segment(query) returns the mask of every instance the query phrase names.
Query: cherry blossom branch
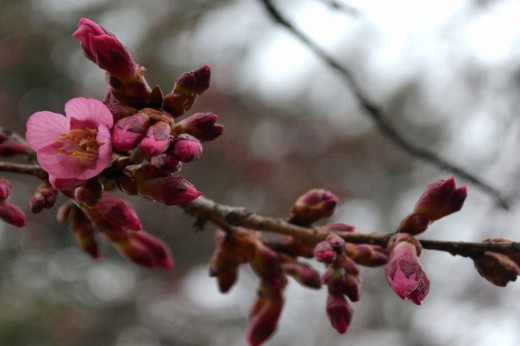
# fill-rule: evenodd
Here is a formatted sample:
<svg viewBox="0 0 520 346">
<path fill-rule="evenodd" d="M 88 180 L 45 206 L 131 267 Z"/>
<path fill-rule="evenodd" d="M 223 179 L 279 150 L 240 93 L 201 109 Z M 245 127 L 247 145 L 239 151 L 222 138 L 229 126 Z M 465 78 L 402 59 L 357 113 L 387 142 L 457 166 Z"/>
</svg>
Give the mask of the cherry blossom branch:
<svg viewBox="0 0 520 346">
<path fill-rule="evenodd" d="M 209 221 L 220 227 L 238 226 L 264 232 L 270 232 L 289 236 L 308 241 L 318 242 L 329 236 L 332 232 L 323 230 L 318 227 L 303 227 L 292 224 L 282 219 L 262 216 L 249 211 L 244 208 L 220 204 L 202 196 L 193 201 L 179 206 L 187 213 L 194 217 Z M 520 252 L 520 242 L 503 243 L 481 242 L 460 242 L 429 240 L 419 240 L 424 249 L 442 251 L 465 257 L 472 257 L 487 251 L 502 253 Z M 366 244 L 386 246 L 393 233 L 379 233 L 365 234 L 335 231 L 334 233 L 340 236 L 347 242 L 357 244 Z"/>
<path fill-rule="evenodd" d="M 458 176 L 470 182 L 481 189 L 493 198 L 499 207 L 505 209 L 509 209 L 509 203 L 496 188 L 485 182 L 473 174 L 458 166 L 446 160 L 437 154 L 425 148 L 418 147 L 409 140 L 403 137 L 395 127 L 386 119 L 390 118 L 385 114 L 384 110 L 371 101 L 352 74 L 349 70 L 341 65 L 318 45 L 286 19 L 275 6 L 271 0 L 260 0 L 267 12 L 274 21 L 284 27 L 307 47 L 329 67 L 337 72 L 342 79 L 350 88 L 361 107 L 377 127 L 381 133 L 396 145 L 411 155 Z"/>
<path fill-rule="evenodd" d="M 232 227 L 240 227 L 265 232 L 269 232 L 293 237 L 299 239 L 316 243 L 324 239 L 332 233 L 318 227 L 303 227 L 290 223 L 283 219 L 263 216 L 249 211 L 242 207 L 231 206 L 218 203 L 208 198 L 202 196 L 195 200 L 178 206 L 187 214 L 202 221 L 209 221 L 218 227 L 228 229 Z M 520 242 L 514 242 L 501 243 L 495 242 L 457 242 L 433 240 L 419 240 L 424 249 L 442 251 L 465 257 L 473 257 L 486 251 L 502 253 L 520 252 Z M 386 246 L 393 233 L 377 233 L 367 234 L 333 231 L 347 242 L 355 244 L 366 244 Z M 0 162 L 0 171 L 30 175 L 42 179 L 47 179 L 47 173 L 37 165 Z"/>
</svg>

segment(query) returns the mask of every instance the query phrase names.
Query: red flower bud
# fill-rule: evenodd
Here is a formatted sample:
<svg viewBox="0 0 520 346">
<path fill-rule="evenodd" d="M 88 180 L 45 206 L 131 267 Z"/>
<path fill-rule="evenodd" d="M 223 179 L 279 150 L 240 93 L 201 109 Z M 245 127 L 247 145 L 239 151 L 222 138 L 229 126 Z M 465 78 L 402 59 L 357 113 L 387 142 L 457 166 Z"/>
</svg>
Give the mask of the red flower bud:
<svg viewBox="0 0 520 346">
<path fill-rule="evenodd" d="M 520 269 L 519 265 L 505 254 L 490 252 L 484 252 L 484 253 L 474 258 L 474 264 L 479 274 L 487 280 L 495 285 L 504 287 L 511 281 L 516 281 L 517 276 L 520 275 Z"/>
<path fill-rule="evenodd" d="M 283 261 L 282 266 L 284 272 L 292 277 L 302 285 L 311 288 L 317 289 L 321 288 L 322 282 L 319 273 L 313 269 L 310 265 L 293 260 L 289 261 Z"/>
<path fill-rule="evenodd" d="M 97 227 L 103 231 L 112 231 L 123 232 L 131 230 L 134 231 L 138 231 L 142 229 L 142 226 L 138 217 L 132 206 L 128 202 L 117 197 L 107 192 L 104 192 L 102 197 L 94 207 L 85 209 L 86 214 Z"/>
<path fill-rule="evenodd" d="M 170 136 L 171 129 L 169 125 L 165 122 L 158 122 L 148 128 L 146 135 L 141 141 L 139 145 L 141 150 L 145 156 L 150 157 L 158 155 L 164 153 L 167 149 L 170 143 L 171 135 Z"/>
<path fill-rule="evenodd" d="M 341 334 L 345 333 L 348 329 L 354 312 L 352 308 L 345 299 L 343 295 L 336 295 L 328 294 L 326 304 L 326 311 L 332 326 L 337 332 Z"/>
<path fill-rule="evenodd" d="M 347 244 L 347 255 L 356 263 L 364 266 L 373 267 L 380 266 L 386 264 L 388 260 L 388 251 L 384 248 L 380 246 L 375 245 L 363 244 Z"/>
<path fill-rule="evenodd" d="M 323 263 L 329 263 L 334 262 L 337 256 L 337 252 L 335 250 L 328 241 L 320 241 L 314 248 L 313 253 L 316 260 Z"/>
<path fill-rule="evenodd" d="M 296 200 L 293 205 L 291 211 L 293 215 L 291 222 L 298 224 L 307 225 L 326 217 L 330 217 L 334 212 L 339 199 L 337 196 L 330 192 L 322 189 L 311 189 Z"/>
<path fill-rule="evenodd" d="M 149 124 L 149 117 L 145 113 L 139 112 L 139 113 L 118 120 L 112 130 L 112 145 L 117 151 L 126 152 L 135 148 L 140 140 L 144 137 Z"/>
<path fill-rule="evenodd" d="M 327 236 L 325 240 L 330 243 L 331 247 L 339 254 L 345 252 L 345 243 L 344 239 L 335 234 L 330 234 L 332 235 Z"/>
<path fill-rule="evenodd" d="M 190 95 L 198 95 L 202 93 L 209 88 L 210 82 L 211 73 L 211 69 L 208 65 L 204 65 L 190 72 L 187 72 L 183 74 L 176 79 L 173 91 L 179 94 Z"/>
<path fill-rule="evenodd" d="M 467 194 L 466 190 L 466 186 L 456 187 L 454 178 L 448 178 L 450 179 L 443 180 L 430 184 L 426 189 L 415 206 L 414 213 L 426 216 L 430 221 L 434 221 L 457 211 L 461 209 Z"/>
<path fill-rule="evenodd" d="M 263 245 L 258 245 L 254 254 L 250 261 L 251 267 L 257 276 L 264 282 L 275 288 L 283 286 L 284 280 L 280 256 L 274 251 L 268 247 Z"/>
<path fill-rule="evenodd" d="M 9 181 L 5 179 L 1 178 L 0 179 L 0 200 L 4 200 L 9 197 L 9 196 L 11 192 L 11 185 Z"/>
<path fill-rule="evenodd" d="M 96 205 L 98 201 L 102 198 L 103 192 L 103 187 L 99 180 L 100 179 L 96 177 L 89 180 L 84 184 L 82 186 L 78 187 L 74 190 L 74 196 L 77 201 L 91 207 Z"/>
<path fill-rule="evenodd" d="M 282 311 L 284 302 L 281 291 L 272 288 L 267 285 L 263 284 L 258 293 L 258 297 L 253 306 L 249 323 L 248 324 L 246 332 L 246 337 L 250 346 L 256 346 L 260 345 L 270 338 L 276 330 L 278 321 Z"/>
<path fill-rule="evenodd" d="M 418 260 L 418 252 L 415 244 L 405 241 L 395 243 L 391 249 L 390 258 L 385 268 L 385 274 L 392 289 L 401 299 L 409 299 L 419 306 L 428 293 L 429 289 L 430 283 L 426 275 L 423 271 Z"/>
<path fill-rule="evenodd" d="M 47 183 L 43 183 L 36 188 L 35 194 L 31 198 L 29 203 L 31 211 L 34 213 L 38 213 L 45 208 L 49 209 L 53 207 L 56 201 L 57 197 L 57 192 L 51 185 Z"/>
<path fill-rule="evenodd" d="M 202 145 L 198 139 L 188 134 L 182 134 L 177 136 L 172 144 L 173 148 L 173 153 L 180 161 L 185 162 L 190 162 L 199 159 L 202 153 Z"/>
<path fill-rule="evenodd" d="M 1 143 L 0 144 L 0 157 L 11 157 L 18 154 L 22 154 L 26 152 L 26 150 L 24 146 L 17 142 L 12 141 L 8 140 Z"/>
<path fill-rule="evenodd" d="M 224 129 L 222 125 L 216 123 L 218 117 L 216 114 L 208 113 L 196 113 L 192 115 L 176 124 L 178 127 L 177 132 L 190 134 L 195 137 L 201 141 L 209 141 L 214 139 L 221 135 Z"/>
<path fill-rule="evenodd" d="M 105 232 L 105 234 L 113 243 L 120 253 L 131 261 L 138 264 L 151 269 L 159 268 L 170 269 L 174 268 L 174 261 L 170 254 L 166 245 L 159 239 L 144 231 L 138 232 L 117 233 L 109 232 Z"/>
<path fill-rule="evenodd" d="M 116 37 L 94 22 L 83 17 L 79 22 L 78 28 L 72 36 L 79 40 L 84 53 L 87 58 L 95 63 L 101 68 L 122 81 L 129 80 L 137 78 L 138 72 L 138 67 L 130 53 L 121 43 Z"/>
<path fill-rule="evenodd" d="M 17 227 L 24 227 L 26 224 L 26 219 L 25 215 L 22 210 L 18 207 L 6 201 L 2 201 L 0 204 L 0 219 L 7 223 Z"/>
<path fill-rule="evenodd" d="M 181 169 L 182 163 L 173 155 L 168 153 L 164 153 L 153 157 L 150 159 L 151 164 L 161 170 L 170 174 L 177 172 Z"/>
<path fill-rule="evenodd" d="M 191 201 L 202 195 L 194 186 L 181 178 L 168 176 L 169 177 L 164 177 L 149 179 L 138 184 L 137 189 L 139 195 L 145 198 L 169 205 L 179 204 Z"/>
<path fill-rule="evenodd" d="M 68 214 L 69 214 L 71 231 L 74 235 L 75 240 L 78 246 L 96 260 L 100 258 L 99 249 L 99 245 L 95 235 L 94 229 L 92 224 L 88 217 L 84 214 L 82 210 L 75 206 L 71 205 Z"/>
</svg>

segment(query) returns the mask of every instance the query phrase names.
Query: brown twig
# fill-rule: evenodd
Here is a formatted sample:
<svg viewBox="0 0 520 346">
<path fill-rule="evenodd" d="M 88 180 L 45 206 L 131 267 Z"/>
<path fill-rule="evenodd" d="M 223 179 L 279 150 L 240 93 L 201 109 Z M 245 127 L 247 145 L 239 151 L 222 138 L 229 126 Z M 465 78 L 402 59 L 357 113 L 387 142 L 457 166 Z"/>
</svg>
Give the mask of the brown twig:
<svg viewBox="0 0 520 346">
<path fill-rule="evenodd" d="M 23 164 L 14 163 L 6 162 L 0 162 L 0 171 L 16 173 L 30 175 L 34 176 L 40 179 L 47 179 L 48 175 L 39 165 Z"/>
<path fill-rule="evenodd" d="M 199 197 L 198 199 L 180 206 L 186 213 L 194 217 L 208 220 L 219 227 L 237 226 L 260 231 L 277 233 L 278 234 L 292 236 L 299 239 L 318 242 L 324 239 L 331 232 L 322 230 L 318 227 L 303 227 L 294 225 L 282 219 L 262 216 L 248 211 L 243 208 L 223 205 L 204 197 Z M 424 249 L 443 251 L 464 257 L 473 257 L 487 251 L 503 253 L 520 252 L 520 243 L 516 242 L 505 243 L 477 242 L 459 242 L 428 240 L 419 240 Z M 335 232 L 348 242 L 358 244 L 368 244 L 385 246 L 393 233 L 381 234 L 377 233 L 367 234 L 344 232 Z"/>
<path fill-rule="evenodd" d="M 402 136 L 396 128 L 387 119 L 389 118 L 382 109 L 372 102 L 362 89 L 350 71 L 346 68 L 342 66 L 332 57 L 313 41 L 299 30 L 279 12 L 271 0 L 260 0 L 267 12 L 274 21 L 284 27 L 298 39 L 307 47 L 330 68 L 336 71 L 342 79 L 350 88 L 361 107 L 374 123 L 382 134 L 406 152 L 415 157 L 421 159 L 462 178 L 470 182 L 481 189 L 488 194 L 493 197 L 498 206 L 504 209 L 509 209 L 508 202 L 497 189 L 482 180 L 473 174 L 441 157 L 437 154 L 425 148 L 418 147 L 410 141 Z"/>
<path fill-rule="evenodd" d="M 194 201 L 179 205 L 188 215 L 200 220 L 207 220 L 219 227 L 230 230 L 234 227 L 240 227 L 265 232 L 270 232 L 293 237 L 299 239 L 317 243 L 332 233 L 324 230 L 319 227 L 304 227 L 292 224 L 283 219 L 268 217 L 256 214 L 241 207 L 237 207 L 220 204 L 210 199 L 201 196 Z M 424 249 L 443 251 L 455 255 L 466 257 L 473 257 L 487 251 L 503 253 L 515 252 L 520 253 L 520 242 L 503 242 L 499 243 L 483 242 L 456 242 L 432 240 L 419 240 Z M 368 244 L 386 246 L 393 233 L 376 233 L 368 234 L 345 232 L 334 232 L 349 242 L 357 244 Z M 30 175 L 44 180 L 48 177 L 47 173 L 37 165 L 0 162 L 0 171 Z"/>
</svg>

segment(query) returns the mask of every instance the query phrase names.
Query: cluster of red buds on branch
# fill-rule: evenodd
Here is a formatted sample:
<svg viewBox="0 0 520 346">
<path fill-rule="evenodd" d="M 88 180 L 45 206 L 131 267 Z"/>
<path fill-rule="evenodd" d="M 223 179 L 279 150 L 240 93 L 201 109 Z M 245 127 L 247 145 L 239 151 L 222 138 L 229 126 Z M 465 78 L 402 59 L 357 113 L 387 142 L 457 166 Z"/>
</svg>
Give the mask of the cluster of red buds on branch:
<svg viewBox="0 0 520 346">
<path fill-rule="evenodd" d="M 409 215 L 404 218 L 393 234 L 360 234 L 351 225 L 340 223 L 315 225 L 333 214 L 340 199 L 324 189 L 312 189 L 294 201 L 288 220 L 266 218 L 237 208 L 221 205 L 200 196 L 201 192 L 179 175 L 183 165 L 198 159 L 202 152 L 202 142 L 210 141 L 222 135 L 223 129 L 213 113 L 196 113 L 179 120 L 210 85 L 210 67 L 204 66 L 178 76 L 170 93 L 164 95 L 158 86 L 150 88 L 144 76 L 145 68 L 137 64 L 130 53 L 113 34 L 88 19 L 80 19 L 78 30 L 72 35 L 80 41 L 86 57 L 105 70 L 109 88 L 104 101 L 79 97 L 65 103 L 65 116 L 47 111 L 35 112 L 27 121 L 26 143 L 7 131 L 0 130 L 0 158 L 22 155 L 32 161 L 30 165 L 0 162 L 0 170 L 33 175 L 43 180 L 28 203 L 33 214 L 53 207 L 59 192 L 69 200 L 58 209 L 58 221 L 68 224 L 79 247 L 96 260 L 100 257 L 99 235 L 103 236 L 128 260 L 148 268 L 174 268 L 174 261 L 165 243 L 146 231 L 131 204 L 111 191 L 117 190 L 167 205 L 178 205 L 194 217 L 210 221 L 220 227 L 215 234 L 216 249 L 210 261 L 210 275 L 216 278 L 221 292 L 228 293 L 238 279 L 239 267 L 247 263 L 260 281 L 246 333 L 249 345 L 260 345 L 274 335 L 284 304 L 284 292 L 290 277 L 311 290 L 327 286 L 326 312 L 332 326 L 338 333 L 345 333 L 350 326 L 354 311 L 351 303 L 360 301 L 362 280 L 358 266 L 374 267 L 385 266 L 384 273 L 392 290 L 401 298 L 420 305 L 429 292 L 430 283 L 418 260 L 423 248 L 440 250 L 472 258 L 479 274 L 495 285 L 504 286 L 520 274 L 520 245 L 501 238 L 490 238 L 481 243 L 432 242 L 416 239 L 434 221 L 460 210 L 466 197 L 466 186 L 456 187 L 454 178 L 438 181 L 428 186 Z M 27 220 L 21 209 L 8 201 L 11 191 L 10 183 L 0 177 L 0 219 L 22 228 Z M 281 233 L 281 237 L 265 239 L 261 231 Z M 325 267 L 322 274 L 314 268 L 319 263 Z"/>
<path fill-rule="evenodd" d="M 44 170 L 45 182 L 38 186 L 29 203 L 33 214 L 54 206 L 59 191 L 70 200 L 58 210 L 58 220 L 68 223 L 79 246 L 95 259 L 100 257 L 98 239 L 100 233 L 129 260 L 149 268 L 172 268 L 174 262 L 165 243 L 145 231 L 131 204 L 108 191 L 118 188 L 125 193 L 170 205 L 185 203 L 195 199 L 202 193 L 179 175 L 182 165 L 199 159 L 202 153 L 202 142 L 213 140 L 222 134 L 223 126 L 216 123 L 217 115 L 210 113 L 195 113 L 181 120 L 176 120 L 188 111 L 197 99 L 210 85 L 210 67 L 203 66 L 177 77 L 171 92 L 164 96 L 158 85 L 150 89 L 144 76 L 145 68 L 137 64 L 131 54 L 116 37 L 97 24 L 84 18 L 73 36 L 79 40 L 85 56 L 105 71 L 109 88 L 104 102 L 81 97 L 69 100 L 65 105 L 65 116 L 47 111 L 35 112 L 27 121 L 26 144 L 13 140 L 6 132 L 0 139 L 0 154 L 5 157 L 24 153 Z M 10 191 L 10 184 L 3 179 L 0 183 L 0 216 L 7 222 L 20 227 L 25 225 L 25 216 L 19 208 L 6 201 Z"/>
</svg>

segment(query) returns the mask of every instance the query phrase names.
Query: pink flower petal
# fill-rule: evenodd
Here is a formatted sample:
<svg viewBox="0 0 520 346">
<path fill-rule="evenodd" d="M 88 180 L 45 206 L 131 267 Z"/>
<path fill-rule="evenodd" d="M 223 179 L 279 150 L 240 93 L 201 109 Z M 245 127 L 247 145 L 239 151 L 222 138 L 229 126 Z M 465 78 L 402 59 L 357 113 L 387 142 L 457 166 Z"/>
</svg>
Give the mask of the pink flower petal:
<svg viewBox="0 0 520 346">
<path fill-rule="evenodd" d="M 94 99 L 79 97 L 69 100 L 65 105 L 65 111 L 66 115 L 69 120 L 73 118 L 84 127 L 88 127 L 95 130 L 101 123 L 109 128 L 113 127 L 113 116 L 109 110 L 101 101 Z"/>
<path fill-rule="evenodd" d="M 52 186 L 57 190 L 68 190 L 73 189 L 82 185 L 86 182 L 85 180 L 71 179 L 66 179 L 58 178 L 53 175 L 49 175 L 49 181 Z"/>
<path fill-rule="evenodd" d="M 27 123 L 26 139 L 29 145 L 33 150 L 37 151 L 41 148 L 53 143 L 57 139 L 61 138 L 61 133 L 69 131 L 70 127 L 69 120 L 65 117 L 63 115 L 47 111 L 40 111 L 42 112 L 37 112 L 30 116 Z"/>
<path fill-rule="evenodd" d="M 54 175 L 62 179 L 69 179 L 73 178 L 78 179 L 89 179 L 82 177 L 86 167 L 81 166 L 80 162 L 71 156 L 57 151 L 59 144 L 52 144 L 42 148 L 37 153 L 37 159 L 41 167 L 51 175 Z"/>
</svg>

